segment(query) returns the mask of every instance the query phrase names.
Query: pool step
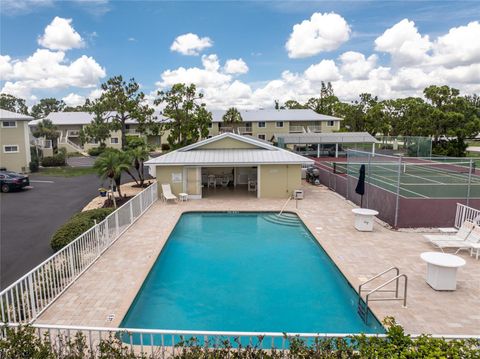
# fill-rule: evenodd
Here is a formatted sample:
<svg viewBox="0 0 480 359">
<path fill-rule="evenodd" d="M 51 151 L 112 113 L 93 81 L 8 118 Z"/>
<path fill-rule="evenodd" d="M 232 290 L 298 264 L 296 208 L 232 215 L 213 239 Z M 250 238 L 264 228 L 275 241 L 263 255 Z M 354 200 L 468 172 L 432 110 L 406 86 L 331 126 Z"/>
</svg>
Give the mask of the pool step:
<svg viewBox="0 0 480 359">
<path fill-rule="evenodd" d="M 364 322 L 367 322 L 368 310 L 369 310 L 366 305 L 364 301 L 359 298 L 358 303 L 357 312 Z"/>
<path fill-rule="evenodd" d="M 278 224 L 293 227 L 298 227 L 302 225 L 299 221 L 297 216 L 285 213 L 279 215 L 276 213 L 272 214 L 271 214 L 261 217 L 266 221 L 271 223 Z"/>
</svg>

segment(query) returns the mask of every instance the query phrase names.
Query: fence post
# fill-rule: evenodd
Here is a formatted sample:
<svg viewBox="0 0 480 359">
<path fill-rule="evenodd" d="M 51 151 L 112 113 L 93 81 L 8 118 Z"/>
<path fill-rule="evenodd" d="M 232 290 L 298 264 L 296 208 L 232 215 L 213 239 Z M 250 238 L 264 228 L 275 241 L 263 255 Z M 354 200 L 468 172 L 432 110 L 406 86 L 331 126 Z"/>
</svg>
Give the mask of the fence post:
<svg viewBox="0 0 480 359">
<path fill-rule="evenodd" d="M 472 175 L 473 165 L 472 159 L 470 159 L 469 168 L 468 181 L 467 194 L 466 205 L 469 206 L 470 195 L 471 189 L 471 179 Z"/>
<path fill-rule="evenodd" d="M 143 205 L 144 193 L 140 193 L 139 198 L 140 216 L 143 212 Z"/>
<path fill-rule="evenodd" d="M 397 228 L 398 219 L 399 207 L 400 188 L 401 184 L 401 180 L 402 162 L 402 157 L 399 157 L 398 167 L 397 182 L 396 201 L 395 210 L 394 227 Z"/>
<path fill-rule="evenodd" d="M 109 227 L 109 223 L 108 216 L 105 220 L 105 230 L 106 232 L 107 246 L 110 242 Z"/>
<path fill-rule="evenodd" d="M 73 256 L 74 254 L 72 249 L 72 245 L 70 245 L 68 251 L 69 249 L 69 260 L 70 268 L 72 275 L 72 279 L 75 275 L 75 270 Z"/>
<path fill-rule="evenodd" d="M 131 200 L 127 203 L 129 203 L 130 217 L 130 224 L 133 223 L 133 218 L 134 220 L 133 213 L 132 201 Z"/>
<path fill-rule="evenodd" d="M 36 312 L 37 314 L 36 307 L 34 293 L 34 289 L 33 284 L 32 275 L 31 273 L 28 277 L 29 292 L 31 307 L 32 314 L 32 318 L 30 319 L 36 319 Z"/>
<path fill-rule="evenodd" d="M 115 229 L 116 233 L 115 237 L 116 239 L 119 235 L 119 223 L 118 214 L 118 210 L 114 212 L 115 214 Z"/>
<path fill-rule="evenodd" d="M 97 242 L 97 249 L 98 255 L 99 257 L 101 253 L 100 242 L 100 238 L 99 227 L 95 219 L 94 221 L 95 225 L 94 226 L 96 242 Z"/>
</svg>

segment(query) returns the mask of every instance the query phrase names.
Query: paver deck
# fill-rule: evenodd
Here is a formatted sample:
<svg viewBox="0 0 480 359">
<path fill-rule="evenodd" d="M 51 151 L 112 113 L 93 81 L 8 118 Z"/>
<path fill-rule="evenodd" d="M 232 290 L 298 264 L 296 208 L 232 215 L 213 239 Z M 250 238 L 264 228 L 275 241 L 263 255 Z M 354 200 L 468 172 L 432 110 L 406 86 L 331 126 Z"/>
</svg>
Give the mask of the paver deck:
<svg viewBox="0 0 480 359">
<path fill-rule="evenodd" d="M 374 232 L 357 232 L 353 226 L 352 204 L 326 188 L 306 185 L 304 200 L 298 202 L 298 210 L 292 200 L 286 210 L 296 212 L 354 287 L 378 273 L 392 266 L 398 266 L 401 272 L 409 275 L 407 308 L 402 308 L 401 302 L 373 302 L 370 307 L 379 319 L 389 316 L 395 317 L 408 333 L 424 333 L 454 335 L 480 335 L 480 314 L 478 310 L 480 294 L 480 263 L 466 251 L 459 253 L 467 262 L 466 266 L 459 269 L 457 290 L 453 292 L 436 292 L 425 282 L 426 264 L 420 258 L 420 252 L 435 250 L 419 233 L 395 232 L 376 223 Z M 87 271 L 38 319 L 36 323 L 91 326 L 114 327 L 119 325 L 181 214 L 186 211 L 252 211 L 280 210 L 285 200 L 233 197 L 225 196 L 176 204 L 168 204 L 158 201 Z M 110 314 L 115 314 L 112 321 L 106 320 Z"/>
</svg>

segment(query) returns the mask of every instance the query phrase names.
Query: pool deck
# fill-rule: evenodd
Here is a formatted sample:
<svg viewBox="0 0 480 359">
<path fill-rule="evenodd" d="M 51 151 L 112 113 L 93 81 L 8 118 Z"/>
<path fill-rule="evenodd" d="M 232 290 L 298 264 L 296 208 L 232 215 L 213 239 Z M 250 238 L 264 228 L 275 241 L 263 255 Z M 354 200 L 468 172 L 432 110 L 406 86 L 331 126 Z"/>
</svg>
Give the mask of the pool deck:
<svg viewBox="0 0 480 359">
<path fill-rule="evenodd" d="M 401 272 L 408 275 L 408 299 L 407 308 L 402 308 L 401 302 L 371 302 L 371 308 L 380 320 L 387 316 L 393 316 L 410 334 L 424 333 L 454 335 L 480 335 L 480 261 L 470 256 L 466 250 L 459 254 L 468 263 L 458 271 L 457 291 L 451 292 L 436 292 L 425 281 L 426 263 L 420 259 L 420 253 L 427 251 L 437 251 L 418 233 L 392 231 L 375 222 L 375 232 L 357 232 L 353 226 L 352 204 L 326 188 L 305 185 L 305 199 L 298 202 L 298 210 L 293 200 L 289 203 L 286 210 L 296 212 L 354 287 L 380 272 L 392 266 L 398 266 Z M 284 203 L 283 199 L 264 199 L 221 196 L 201 200 L 175 204 L 158 201 L 102 255 L 100 259 L 88 270 L 45 311 L 36 322 L 47 324 L 86 326 L 118 327 L 181 214 L 187 211 L 261 211 L 280 210 Z M 110 321 L 106 318 L 112 313 L 115 317 Z"/>
</svg>

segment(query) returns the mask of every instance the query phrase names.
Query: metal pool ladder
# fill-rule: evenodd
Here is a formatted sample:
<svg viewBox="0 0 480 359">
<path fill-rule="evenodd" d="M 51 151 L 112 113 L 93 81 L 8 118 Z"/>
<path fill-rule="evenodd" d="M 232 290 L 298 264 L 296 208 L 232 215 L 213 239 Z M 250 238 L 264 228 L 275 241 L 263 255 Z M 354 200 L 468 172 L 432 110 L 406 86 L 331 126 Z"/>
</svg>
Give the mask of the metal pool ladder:
<svg viewBox="0 0 480 359">
<path fill-rule="evenodd" d="M 359 285 L 358 294 L 358 313 L 365 323 L 368 324 L 369 304 L 370 301 L 386 301 L 399 300 L 403 301 L 403 307 L 406 308 L 407 300 L 407 292 L 408 278 L 406 274 L 400 274 L 400 271 L 398 267 L 391 267 Z M 372 289 L 363 288 L 365 285 L 382 276 L 395 270 L 395 276 L 392 278 L 384 282 L 380 285 Z M 394 297 L 389 297 L 389 296 L 377 298 L 370 298 L 371 295 L 378 292 L 389 293 L 394 293 Z M 399 283 L 402 277 L 404 281 L 403 297 L 399 297 Z M 394 281 L 395 283 L 395 289 L 382 289 Z M 364 301 L 362 297 L 362 292 L 367 292 Z"/>
</svg>

